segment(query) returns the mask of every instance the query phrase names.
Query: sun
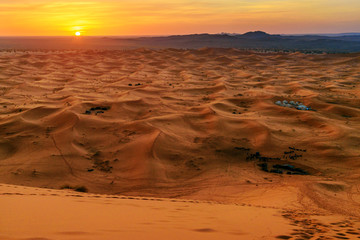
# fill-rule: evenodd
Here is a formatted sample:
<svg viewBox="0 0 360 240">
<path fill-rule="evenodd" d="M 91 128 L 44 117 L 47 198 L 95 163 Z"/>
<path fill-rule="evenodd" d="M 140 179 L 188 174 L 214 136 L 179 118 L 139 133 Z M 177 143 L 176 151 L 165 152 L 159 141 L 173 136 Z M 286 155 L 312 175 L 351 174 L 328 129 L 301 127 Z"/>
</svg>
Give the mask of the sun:
<svg viewBox="0 0 360 240">
<path fill-rule="evenodd" d="M 79 32 L 75 32 L 76 37 L 77 36 L 80 36 L 82 34 Z"/>
</svg>

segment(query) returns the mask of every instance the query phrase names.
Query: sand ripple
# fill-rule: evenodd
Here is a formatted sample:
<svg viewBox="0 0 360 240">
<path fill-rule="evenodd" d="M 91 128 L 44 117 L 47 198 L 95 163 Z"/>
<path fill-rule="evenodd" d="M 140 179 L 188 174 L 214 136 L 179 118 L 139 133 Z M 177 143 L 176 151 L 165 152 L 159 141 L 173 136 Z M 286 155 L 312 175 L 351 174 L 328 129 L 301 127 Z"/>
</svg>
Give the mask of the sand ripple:
<svg viewBox="0 0 360 240">
<path fill-rule="evenodd" d="M 0 52 L 0 167 L 1 181 L 9 183 L 57 187 L 67 182 L 75 182 L 86 185 L 92 191 L 102 192 L 175 196 L 189 195 L 209 187 L 242 184 L 256 180 L 261 186 L 264 177 L 277 176 L 262 172 L 253 163 L 245 160 L 249 153 L 240 149 L 248 149 L 253 153 L 257 152 L 270 157 L 282 157 L 284 151 L 293 146 L 308 150 L 295 163 L 314 169 L 313 175 L 347 179 L 360 173 L 360 127 L 359 54 L 317 55 L 245 52 L 232 49 L 168 50 L 154 50 L 140 49 L 127 51 L 112 51 Z M 301 111 L 274 105 L 275 101 L 284 99 L 302 102 L 316 111 Z M 215 193 L 207 192 L 203 198 L 216 198 Z"/>
</svg>

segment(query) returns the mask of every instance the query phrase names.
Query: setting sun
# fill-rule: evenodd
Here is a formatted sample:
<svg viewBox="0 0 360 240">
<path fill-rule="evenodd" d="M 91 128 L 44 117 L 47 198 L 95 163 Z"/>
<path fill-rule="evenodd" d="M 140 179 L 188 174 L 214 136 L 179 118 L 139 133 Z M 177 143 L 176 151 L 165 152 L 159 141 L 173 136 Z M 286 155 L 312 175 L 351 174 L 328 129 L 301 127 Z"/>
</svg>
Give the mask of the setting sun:
<svg viewBox="0 0 360 240">
<path fill-rule="evenodd" d="M 80 32 L 76 32 L 75 34 L 76 36 L 80 36 L 82 34 Z"/>
</svg>

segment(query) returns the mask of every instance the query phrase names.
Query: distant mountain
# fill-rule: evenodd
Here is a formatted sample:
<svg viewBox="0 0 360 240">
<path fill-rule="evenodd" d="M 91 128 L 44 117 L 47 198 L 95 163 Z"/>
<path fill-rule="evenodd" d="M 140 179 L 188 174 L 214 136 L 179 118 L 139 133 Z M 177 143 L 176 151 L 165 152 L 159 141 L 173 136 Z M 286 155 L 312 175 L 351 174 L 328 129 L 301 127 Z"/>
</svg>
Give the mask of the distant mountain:
<svg viewBox="0 0 360 240">
<path fill-rule="evenodd" d="M 242 37 L 245 38 L 266 38 L 271 37 L 276 35 L 271 35 L 265 32 L 261 31 L 255 31 L 253 32 L 248 32 L 244 34 L 240 35 L 237 35 Z"/>
<path fill-rule="evenodd" d="M 324 52 L 342 52 L 346 53 L 353 52 L 360 52 L 360 35 L 356 35 L 334 36 L 334 37 L 318 35 L 306 35 L 296 36 L 286 35 L 288 36 L 268 34 L 268 33 L 262 31 L 255 31 L 242 34 L 203 34 L 181 35 L 162 37 L 146 37 L 133 39 L 129 40 L 135 42 L 139 45 L 152 48 L 198 48 L 209 47 L 232 48 L 248 49 L 267 50 L 281 51 Z"/>
<path fill-rule="evenodd" d="M 261 31 L 255 31 L 242 34 L 229 34 L 225 33 L 217 34 L 209 34 L 205 33 L 201 34 L 179 35 L 151 37 L 83 37 L 79 39 L 75 39 L 70 37 L 51 37 L 53 38 L 41 37 L 34 38 L 28 37 L 14 37 L 0 38 L 0 49 L 55 49 L 72 49 L 128 49 L 145 47 L 154 49 L 161 48 L 177 48 L 194 49 L 207 47 L 214 48 L 231 48 L 278 51 L 324 52 L 333 53 L 345 53 L 360 52 L 360 34 L 349 34 L 329 36 L 321 35 L 277 35 L 271 34 Z"/>
</svg>

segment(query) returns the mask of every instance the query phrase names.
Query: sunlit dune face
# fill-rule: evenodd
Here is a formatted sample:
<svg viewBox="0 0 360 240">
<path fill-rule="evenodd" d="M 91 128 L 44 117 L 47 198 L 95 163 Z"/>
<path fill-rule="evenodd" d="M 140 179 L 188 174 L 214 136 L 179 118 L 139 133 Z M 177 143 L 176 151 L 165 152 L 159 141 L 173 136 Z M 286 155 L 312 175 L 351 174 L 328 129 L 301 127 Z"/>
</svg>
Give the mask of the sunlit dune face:
<svg viewBox="0 0 360 240">
<path fill-rule="evenodd" d="M 76 37 L 77 36 L 80 36 L 82 34 L 79 32 L 75 32 Z"/>
</svg>

